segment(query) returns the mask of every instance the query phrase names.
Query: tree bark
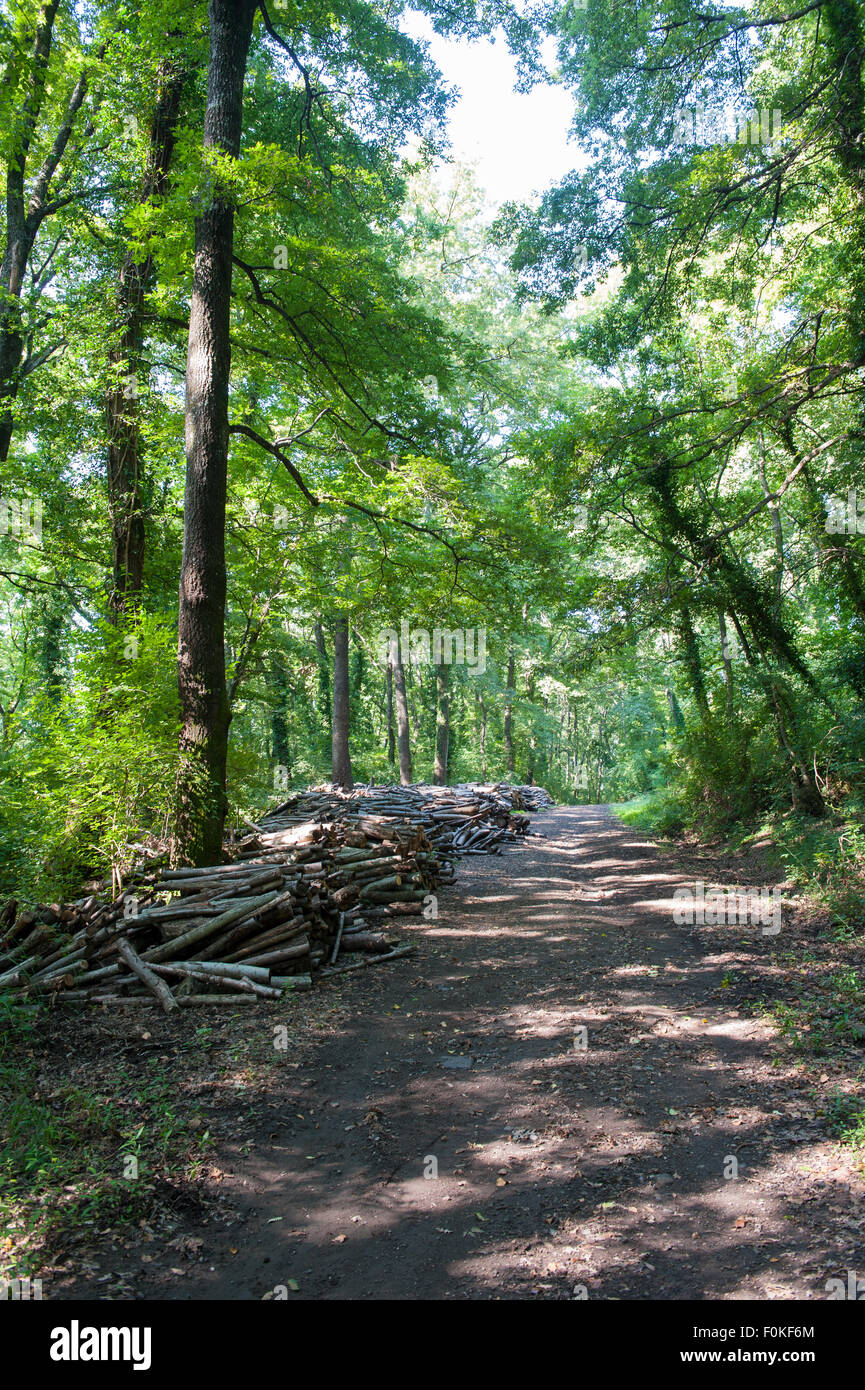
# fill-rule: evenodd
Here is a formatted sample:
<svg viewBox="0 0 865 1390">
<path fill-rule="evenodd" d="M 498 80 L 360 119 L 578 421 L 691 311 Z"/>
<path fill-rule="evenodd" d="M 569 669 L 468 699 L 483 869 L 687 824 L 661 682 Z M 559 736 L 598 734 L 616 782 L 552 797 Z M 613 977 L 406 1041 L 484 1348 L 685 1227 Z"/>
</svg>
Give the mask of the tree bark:
<svg viewBox="0 0 865 1390">
<path fill-rule="evenodd" d="M 20 301 L 24 278 L 38 232 L 47 214 L 51 184 L 65 151 L 87 90 L 87 75 L 82 71 L 69 98 L 62 120 L 28 194 L 26 190 L 27 164 L 45 96 L 54 30 L 60 0 L 46 0 L 40 11 L 33 38 L 31 67 L 25 96 L 18 111 L 6 167 L 6 243 L 0 270 L 0 463 L 6 462 L 14 430 L 14 403 L 23 378 L 33 366 L 24 361 L 25 336 Z"/>
<path fill-rule="evenodd" d="M 728 639 L 728 633 L 724 611 L 719 611 L 718 616 L 722 653 L 725 689 L 725 697 L 726 715 L 728 722 L 733 723 L 733 672 L 732 663 L 729 652 Z"/>
<path fill-rule="evenodd" d="M 142 441 L 138 401 L 138 393 L 145 299 L 153 282 L 154 264 L 150 254 L 138 260 L 131 249 L 126 255 L 120 271 L 117 290 L 117 339 L 109 355 L 111 375 L 107 403 L 108 443 L 107 485 L 112 531 L 112 587 L 108 610 L 113 622 L 136 608 L 142 591 L 145 547 L 144 505 L 142 498 Z M 166 66 L 161 75 L 162 80 L 151 124 L 148 161 L 139 200 L 142 204 L 165 192 L 187 73 Z"/>
<path fill-rule="evenodd" d="M 183 548 L 179 594 L 178 674 L 181 720 L 179 777 L 175 858 L 198 866 L 220 861 L 226 807 L 226 766 L 230 713 L 225 682 L 224 617 L 226 596 L 225 523 L 228 450 L 228 399 L 231 360 L 230 321 L 234 212 L 230 196 L 217 183 L 195 225 L 195 247 L 187 364 L 185 427 L 187 460 Z M 257 0 L 209 0 L 210 45 L 204 149 L 237 158 L 242 128 L 244 77 Z"/>
<path fill-rule="evenodd" d="M 792 806 L 796 809 L 820 818 L 825 812 L 825 803 L 812 770 L 796 745 L 796 738 L 788 729 L 788 718 L 791 727 L 795 724 L 792 714 L 786 704 L 779 682 L 770 676 L 762 676 L 768 703 L 774 719 L 780 748 L 788 763 Z M 748 643 L 742 624 L 736 612 L 731 607 L 729 613 L 741 642 L 748 666 L 761 678 L 760 662 Z M 760 648 L 759 657 L 765 661 L 765 654 Z"/>
<path fill-rule="evenodd" d="M 447 785 L 450 724 L 450 708 L 449 685 L 450 667 L 440 662 L 436 668 L 436 737 L 434 771 L 433 781 L 435 785 Z"/>
<path fill-rule="evenodd" d="M 386 700 L 387 722 L 387 755 L 389 765 L 393 767 L 396 763 L 396 742 L 394 720 L 393 661 L 389 655 L 386 668 Z"/>
<path fill-rule="evenodd" d="M 290 774 L 290 753 L 287 717 L 289 691 L 283 655 L 279 652 L 271 660 L 269 670 L 269 680 L 273 704 L 271 710 L 271 732 L 272 756 L 275 766 L 286 768 L 286 774 Z"/>
<path fill-rule="evenodd" d="M 319 697 L 323 719 L 329 727 L 331 720 L 331 702 L 330 695 L 329 662 L 324 632 L 320 620 L 316 619 L 314 625 L 314 636 L 316 648 L 318 667 L 318 681 Z"/>
<path fill-rule="evenodd" d="M 27 159 L 43 101 L 53 39 L 53 31 L 59 0 L 48 0 L 40 12 L 33 40 L 32 65 L 28 89 L 20 113 L 7 168 L 6 183 L 6 243 L 0 273 L 0 462 L 6 461 L 13 431 L 12 401 L 18 390 L 18 374 L 23 352 L 23 340 L 20 313 L 20 298 L 24 275 L 38 227 L 27 214 L 25 191 L 25 176 Z"/>
<path fill-rule="evenodd" d="M 412 765 L 410 728 L 403 655 L 398 641 L 391 655 L 393 670 L 393 680 L 397 720 L 397 744 L 401 785 L 409 785 L 412 781 Z"/>
<path fill-rule="evenodd" d="M 769 680 L 770 699 L 774 714 L 779 741 L 788 758 L 792 805 L 794 809 L 818 818 L 825 814 L 825 803 L 812 770 L 802 756 L 787 728 L 785 717 L 784 702 L 777 683 Z"/>
<path fill-rule="evenodd" d="M 852 228 L 858 249 L 858 259 L 860 266 L 865 255 L 865 152 L 862 147 L 865 130 L 865 82 L 863 78 L 863 57 L 865 53 L 861 7 L 856 0 L 824 0 L 819 13 L 824 23 L 825 43 L 834 68 L 832 87 L 837 108 L 832 114 L 831 127 L 836 134 L 839 161 L 854 201 L 856 217 Z M 855 281 L 846 314 L 855 345 L 853 351 L 859 363 L 865 360 L 865 290 L 860 272 Z"/>
<path fill-rule="evenodd" d="M 535 691 L 535 674 L 530 664 L 526 673 L 526 695 L 529 706 L 529 717 L 531 721 L 531 727 L 526 775 L 526 785 L 534 785 L 535 773 L 536 744 L 537 744 L 533 704 Z"/>
<path fill-rule="evenodd" d="M 689 676 L 691 687 L 701 720 L 706 721 L 709 717 L 709 706 L 704 681 L 697 638 L 687 606 L 680 609 L 680 634 L 684 660 Z"/>
<path fill-rule="evenodd" d="M 343 616 L 337 619 L 334 630 L 333 720 L 332 725 L 332 764 L 331 779 L 334 785 L 350 790 L 354 787 L 349 748 L 350 720 L 349 656 L 349 630 L 347 617 Z"/>
<path fill-rule="evenodd" d="M 509 647 L 509 651 L 507 671 L 507 691 L 504 718 L 504 736 L 507 773 L 512 774 L 515 770 L 515 762 L 513 736 L 513 699 L 515 679 L 515 660 L 513 647 Z"/>
</svg>

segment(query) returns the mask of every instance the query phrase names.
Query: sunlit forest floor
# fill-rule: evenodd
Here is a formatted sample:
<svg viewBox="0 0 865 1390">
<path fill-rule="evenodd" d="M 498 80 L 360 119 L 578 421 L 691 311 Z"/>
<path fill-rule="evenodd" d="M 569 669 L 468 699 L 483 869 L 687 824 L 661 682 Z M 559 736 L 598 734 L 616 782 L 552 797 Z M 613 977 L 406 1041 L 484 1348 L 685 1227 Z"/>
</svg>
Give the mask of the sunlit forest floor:
<svg viewBox="0 0 865 1390">
<path fill-rule="evenodd" d="M 417 954 L 380 970 L 362 971 L 272 1009 L 203 1012 L 195 1026 L 148 1010 L 39 1020 L 6 1068 L 19 1076 L 18 1185 L 7 1186 L 7 1268 L 42 1274 L 46 1298 L 262 1298 L 822 1299 L 829 1279 L 865 1269 L 862 1076 L 865 1011 L 857 972 L 862 947 L 838 937 L 802 902 L 788 901 L 776 937 L 749 926 L 676 926 L 672 893 L 697 881 L 733 887 L 774 882 L 761 849 L 733 858 L 718 848 L 658 848 L 603 807 L 568 807 L 532 817 L 536 835 L 503 857 L 468 860 L 441 899 L 439 919 L 403 927 Z M 289 1049 L 274 1048 L 274 1026 L 289 1021 Z M 138 1179 L 123 1178 L 123 1158 L 138 1158 Z"/>
</svg>

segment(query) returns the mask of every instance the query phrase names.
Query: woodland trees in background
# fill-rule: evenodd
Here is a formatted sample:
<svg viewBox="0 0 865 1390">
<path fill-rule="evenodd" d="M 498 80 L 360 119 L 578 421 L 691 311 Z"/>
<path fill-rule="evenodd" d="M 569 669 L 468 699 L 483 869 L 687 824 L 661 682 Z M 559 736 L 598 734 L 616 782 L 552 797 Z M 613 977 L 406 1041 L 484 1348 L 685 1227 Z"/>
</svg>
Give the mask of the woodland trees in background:
<svg viewBox="0 0 865 1390">
<path fill-rule="evenodd" d="M 507 6 L 422 5 L 439 30 L 468 40 L 502 26 L 530 81 L 549 31 L 577 111 L 578 170 L 531 207 L 490 208 L 468 169 L 434 166 L 450 98 L 426 51 L 375 3 L 320 9 L 223 1 L 133 6 L 16 0 L 0 14 L 2 177 L 5 191 L 0 296 L 0 838 L 4 890 L 47 896 L 108 867 L 123 869 L 146 840 L 170 838 L 178 861 L 218 859 L 224 827 L 312 781 L 535 779 L 564 801 L 664 797 L 669 823 L 747 824 L 788 810 L 861 836 L 865 676 L 861 398 L 865 352 L 862 168 L 862 4 L 825 0 L 784 13 L 764 0 L 745 11 L 674 0 L 660 8 L 594 0 L 532 20 Z"/>
</svg>

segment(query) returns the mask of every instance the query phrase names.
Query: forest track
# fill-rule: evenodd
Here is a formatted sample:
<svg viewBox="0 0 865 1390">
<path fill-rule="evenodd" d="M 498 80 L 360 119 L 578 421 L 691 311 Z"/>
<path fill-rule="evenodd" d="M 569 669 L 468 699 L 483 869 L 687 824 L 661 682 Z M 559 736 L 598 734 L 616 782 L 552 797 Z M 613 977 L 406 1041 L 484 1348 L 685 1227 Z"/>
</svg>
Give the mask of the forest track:
<svg viewBox="0 0 865 1390">
<path fill-rule="evenodd" d="M 834 1144 L 808 1103 L 809 1076 L 769 1025 L 728 1004 L 724 982 L 733 956 L 764 960 L 778 951 L 778 939 L 740 928 L 676 927 L 671 911 L 673 890 L 705 875 L 704 861 L 657 849 L 602 807 L 568 807 L 533 816 L 534 836 L 502 857 L 468 859 L 440 900 L 440 918 L 405 929 L 418 946 L 414 958 L 339 981 L 339 1023 L 270 1071 L 263 1115 L 213 1154 L 222 1192 L 236 1207 L 236 1222 L 219 1231 L 211 1220 L 190 1232 L 201 1245 L 197 1263 L 178 1271 L 155 1257 L 135 1281 L 133 1297 L 185 1299 L 454 1299 L 477 1298 L 725 1299 L 826 1298 L 826 1280 L 865 1270 L 864 1187 L 849 1156 Z M 325 993 L 293 1001 L 292 1009 L 321 1008 Z M 100 1297 L 80 1282 L 64 1296 Z M 273 1029 L 274 1014 L 251 1026 Z M 585 1027 L 588 1047 L 574 1046 Z"/>
</svg>

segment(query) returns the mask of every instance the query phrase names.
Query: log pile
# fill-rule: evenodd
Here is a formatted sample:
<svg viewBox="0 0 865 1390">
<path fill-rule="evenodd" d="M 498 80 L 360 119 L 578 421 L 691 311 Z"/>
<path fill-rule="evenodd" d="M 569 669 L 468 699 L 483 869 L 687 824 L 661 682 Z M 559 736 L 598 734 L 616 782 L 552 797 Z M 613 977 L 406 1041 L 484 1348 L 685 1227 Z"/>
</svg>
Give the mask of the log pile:
<svg viewBox="0 0 865 1390">
<path fill-rule="evenodd" d="M 21 911 L 10 901 L 0 913 L 0 993 L 13 990 L 34 998 L 69 1004 L 157 1001 L 168 1014 L 183 1006 L 272 1000 L 343 971 L 398 958 L 411 950 L 386 930 L 402 917 L 432 915 L 434 889 L 454 881 L 456 862 L 463 854 L 496 853 L 528 832 L 528 818 L 513 813 L 550 803 L 543 789 L 496 786 L 425 787 L 367 787 L 351 793 L 320 787 L 293 797 L 250 828 L 252 833 L 230 845 L 228 863 L 205 868 L 146 868 L 135 873 L 112 902 L 95 894 L 74 903 Z"/>
<path fill-rule="evenodd" d="M 553 803 L 547 792 L 538 786 L 520 787 L 501 784 L 462 784 L 452 787 L 436 787 L 428 785 L 365 787 L 346 793 L 324 786 L 296 795 L 272 812 L 261 824 L 261 830 L 272 833 L 315 823 L 369 824 L 381 819 L 387 823 L 400 822 L 422 829 L 435 849 L 468 853 L 500 853 L 503 845 L 514 843 L 530 829 L 527 817 L 513 813 L 539 810 Z"/>
</svg>

